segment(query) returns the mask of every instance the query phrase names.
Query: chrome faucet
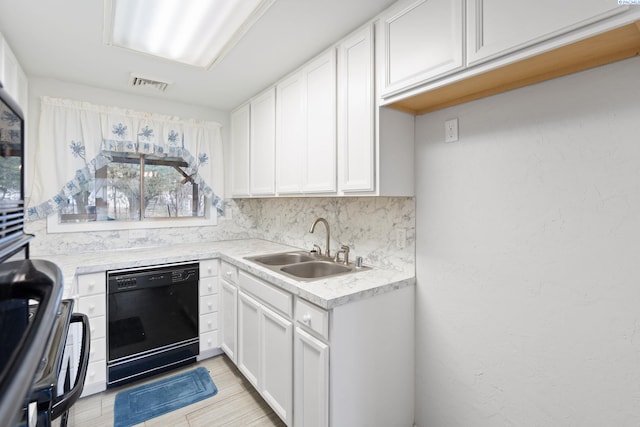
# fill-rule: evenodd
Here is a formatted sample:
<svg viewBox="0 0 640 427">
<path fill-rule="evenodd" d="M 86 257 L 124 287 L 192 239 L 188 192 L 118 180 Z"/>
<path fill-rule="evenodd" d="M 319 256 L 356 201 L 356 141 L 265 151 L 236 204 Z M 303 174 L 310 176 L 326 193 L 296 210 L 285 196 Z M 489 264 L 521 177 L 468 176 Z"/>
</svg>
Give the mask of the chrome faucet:
<svg viewBox="0 0 640 427">
<path fill-rule="evenodd" d="M 337 251 L 334 260 L 334 262 L 338 263 L 341 262 L 346 265 L 349 264 L 349 254 L 350 250 L 349 246 L 343 245 L 341 245 L 340 249 Z M 344 256 L 343 261 L 340 261 L 340 256 L 341 252 Z"/>
<path fill-rule="evenodd" d="M 316 226 L 319 222 L 323 223 L 326 229 L 326 250 L 325 255 L 330 258 L 330 228 L 328 223 L 326 219 L 321 217 L 315 220 L 312 225 L 309 231 L 310 233 L 314 233 L 315 228 Z"/>
</svg>

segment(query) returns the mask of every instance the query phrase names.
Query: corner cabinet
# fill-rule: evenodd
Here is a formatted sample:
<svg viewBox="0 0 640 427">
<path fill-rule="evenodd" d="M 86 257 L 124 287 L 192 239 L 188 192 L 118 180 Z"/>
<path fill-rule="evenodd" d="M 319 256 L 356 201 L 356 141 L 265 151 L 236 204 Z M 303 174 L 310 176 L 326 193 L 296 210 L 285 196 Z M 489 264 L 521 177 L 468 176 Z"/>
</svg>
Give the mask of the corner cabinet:
<svg viewBox="0 0 640 427">
<path fill-rule="evenodd" d="M 379 23 L 380 63 L 379 72 L 381 79 L 381 95 L 385 97 L 453 72 L 463 67 L 463 31 L 464 25 L 463 0 L 414 0 L 410 1 L 400 1 L 382 14 Z"/>
<path fill-rule="evenodd" d="M 546 40 L 626 11 L 630 6 L 620 6 L 618 1 L 584 0 L 577 2 L 559 2 L 552 0 L 540 0 L 533 2 L 516 2 L 508 0 L 466 0 L 467 10 L 467 65 L 474 65 Z"/>
</svg>

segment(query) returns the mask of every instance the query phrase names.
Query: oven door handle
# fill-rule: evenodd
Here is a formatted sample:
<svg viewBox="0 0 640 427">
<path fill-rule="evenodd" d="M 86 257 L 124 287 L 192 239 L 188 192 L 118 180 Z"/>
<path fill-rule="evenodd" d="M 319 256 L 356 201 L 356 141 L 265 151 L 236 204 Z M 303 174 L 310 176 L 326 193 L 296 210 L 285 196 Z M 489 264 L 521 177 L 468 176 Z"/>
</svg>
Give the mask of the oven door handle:
<svg viewBox="0 0 640 427">
<path fill-rule="evenodd" d="M 83 337 L 82 342 L 82 347 L 80 357 L 80 362 L 75 384 L 71 390 L 65 393 L 56 400 L 52 406 L 51 415 L 52 420 L 57 418 L 68 410 L 78 399 L 82 392 L 86 376 L 88 365 L 90 350 L 90 330 L 88 317 L 84 314 L 77 313 L 73 313 L 70 322 L 82 322 Z"/>
</svg>

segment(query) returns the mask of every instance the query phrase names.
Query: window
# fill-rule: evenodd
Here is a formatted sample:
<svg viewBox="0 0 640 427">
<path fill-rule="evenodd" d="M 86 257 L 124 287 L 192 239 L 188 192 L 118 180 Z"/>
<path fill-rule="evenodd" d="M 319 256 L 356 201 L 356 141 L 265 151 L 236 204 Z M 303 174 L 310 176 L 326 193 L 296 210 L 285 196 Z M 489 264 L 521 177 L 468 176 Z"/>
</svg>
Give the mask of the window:
<svg viewBox="0 0 640 427">
<path fill-rule="evenodd" d="M 109 153 L 112 162 L 96 170 L 94 179 L 86 181 L 81 191 L 68 199 L 67 204 L 60 212 L 60 223 L 97 221 L 136 221 L 168 218 L 205 217 L 205 197 L 199 186 L 188 172 L 188 163 L 181 159 L 140 154 L 120 153 Z"/>
<path fill-rule="evenodd" d="M 219 123 L 90 104 L 79 101 L 42 97 L 39 129 L 49 130 L 39 133 L 38 150 L 35 160 L 34 184 L 27 216 L 30 221 L 46 219 L 48 232 L 64 232 L 122 230 L 145 228 L 191 227 L 216 225 L 218 216 L 224 215 L 224 197 L 210 186 L 215 182 L 219 189 L 224 187 L 224 168 L 221 133 L 221 127 Z"/>
</svg>

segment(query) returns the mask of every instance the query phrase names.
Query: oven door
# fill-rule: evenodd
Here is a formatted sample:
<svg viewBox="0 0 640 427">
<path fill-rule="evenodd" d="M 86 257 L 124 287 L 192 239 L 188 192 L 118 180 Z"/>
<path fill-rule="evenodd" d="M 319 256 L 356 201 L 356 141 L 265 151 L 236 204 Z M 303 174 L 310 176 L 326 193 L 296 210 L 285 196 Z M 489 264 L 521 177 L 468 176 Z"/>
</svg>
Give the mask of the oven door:
<svg viewBox="0 0 640 427">
<path fill-rule="evenodd" d="M 73 300 L 63 300 L 58 318 L 52 330 L 50 339 L 41 362 L 40 367 L 34 379 L 28 407 L 28 414 L 25 425 L 31 426 L 46 427 L 51 425 L 52 420 L 62 417 L 60 425 L 64 427 L 67 423 L 67 414 L 69 409 L 77 400 L 82 392 L 87 370 L 90 348 L 90 332 L 88 318 L 83 314 L 72 313 Z M 75 352 L 73 334 L 82 335 L 79 351 Z"/>
</svg>

